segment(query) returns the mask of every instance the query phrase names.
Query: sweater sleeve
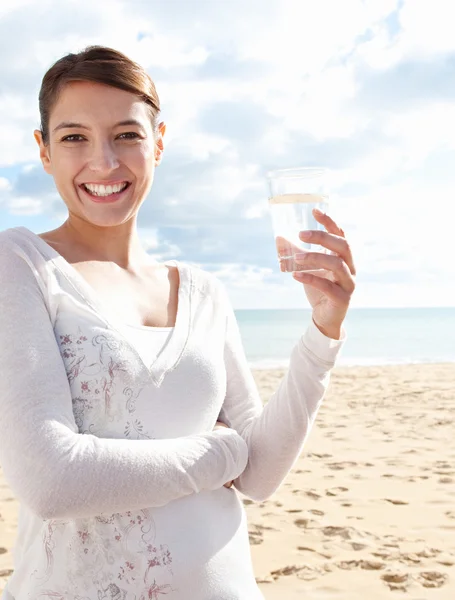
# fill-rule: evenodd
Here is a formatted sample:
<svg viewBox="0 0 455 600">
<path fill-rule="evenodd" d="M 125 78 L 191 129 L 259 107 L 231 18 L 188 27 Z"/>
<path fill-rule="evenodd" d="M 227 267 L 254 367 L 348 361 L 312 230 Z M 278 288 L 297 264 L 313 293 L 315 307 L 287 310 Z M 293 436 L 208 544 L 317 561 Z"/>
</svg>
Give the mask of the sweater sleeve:
<svg viewBox="0 0 455 600">
<path fill-rule="evenodd" d="M 289 368 L 274 394 L 264 407 L 246 358 L 234 312 L 224 291 L 227 316 L 226 320 L 225 361 L 227 380 L 227 391 L 220 417 L 227 425 L 236 429 L 247 443 L 249 456 L 247 468 L 235 482 L 237 489 L 250 498 L 261 501 L 271 496 L 279 487 L 297 459 L 309 434 L 328 385 L 331 371 L 344 340 L 332 340 L 323 335 L 312 321 L 293 349 L 290 358 Z"/>
<path fill-rule="evenodd" d="M 70 389 L 50 317 L 49 302 L 41 276 L 27 254 L 20 246 L 6 243 L 0 234 L 0 362 L 2 369 L 0 380 L 0 461 L 7 480 L 17 498 L 43 519 L 86 517 L 164 505 L 175 499 L 204 490 L 218 489 L 242 472 L 247 462 L 247 446 L 237 432 L 226 429 L 174 439 L 146 440 L 106 439 L 79 433 L 73 414 Z"/>
</svg>

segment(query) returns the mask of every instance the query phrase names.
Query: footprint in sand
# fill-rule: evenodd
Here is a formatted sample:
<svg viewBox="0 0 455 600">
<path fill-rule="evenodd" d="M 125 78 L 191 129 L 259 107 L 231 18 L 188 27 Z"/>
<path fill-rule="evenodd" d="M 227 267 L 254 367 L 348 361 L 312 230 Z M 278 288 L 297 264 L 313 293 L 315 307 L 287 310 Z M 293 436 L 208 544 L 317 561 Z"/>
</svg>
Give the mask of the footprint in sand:
<svg viewBox="0 0 455 600">
<path fill-rule="evenodd" d="M 439 478 L 438 482 L 444 484 L 449 484 L 454 483 L 454 479 L 450 477 L 443 477 Z"/>
<path fill-rule="evenodd" d="M 323 458 L 321 459 L 330 458 L 333 456 L 330 454 L 325 454 L 315 453 L 311 453 L 307 455 L 310 457 Z"/>
<path fill-rule="evenodd" d="M 249 535 L 249 541 L 250 545 L 258 545 L 262 543 L 263 543 L 263 532 L 257 529 L 251 529 L 248 531 Z"/>
<path fill-rule="evenodd" d="M 448 578 L 447 574 L 439 572 L 433 571 L 424 571 L 420 572 L 416 579 L 423 587 L 428 588 L 438 588 L 443 586 L 447 582 Z"/>
<path fill-rule="evenodd" d="M 309 512 L 314 515 L 320 516 L 324 516 L 324 511 L 319 510 L 315 509 L 311 509 L 307 512 Z"/>
<path fill-rule="evenodd" d="M 407 553 L 403 554 L 400 554 L 398 560 L 400 562 L 409 565 L 417 564 L 421 563 L 421 559 L 417 554 L 413 553 Z"/>
<path fill-rule="evenodd" d="M 275 528 L 267 526 L 256 524 L 252 524 L 248 531 L 249 535 L 249 540 L 251 545 L 257 545 L 261 544 L 264 540 L 263 531 L 268 530 L 276 530 Z"/>
<path fill-rule="evenodd" d="M 316 525 L 318 524 L 318 522 L 312 519 L 298 519 L 294 521 L 294 523 L 297 527 L 306 529 Z"/>
<path fill-rule="evenodd" d="M 302 511 L 302 509 L 287 509 L 286 512 L 289 513 L 301 513 Z"/>
<path fill-rule="evenodd" d="M 319 500 L 321 497 L 321 495 L 316 492 L 309 490 L 311 491 L 308 491 L 304 492 L 306 496 L 307 496 L 312 499 L 317 500 Z"/>
<path fill-rule="evenodd" d="M 453 558 L 446 557 L 445 559 L 444 557 L 441 559 L 436 561 L 437 563 L 442 565 L 444 566 L 451 567 L 455 565 L 455 559 Z"/>
<path fill-rule="evenodd" d="M 11 569 L 0 569 L 0 578 L 3 577 L 8 577 L 13 574 L 13 570 Z"/>
<path fill-rule="evenodd" d="M 377 536 L 371 533 L 357 529 L 353 527 L 335 526 L 328 526 L 319 529 L 320 534 L 323 536 L 323 541 L 328 542 L 333 540 L 333 538 L 339 538 L 344 541 L 344 546 L 350 550 L 358 551 L 362 551 L 372 546 L 372 543 L 376 543 L 378 539 Z"/>
<path fill-rule="evenodd" d="M 352 538 L 352 534 L 357 532 L 351 528 L 339 526 L 328 526 L 321 529 L 322 533 L 327 537 L 340 537 L 344 539 L 348 540 Z"/>
<path fill-rule="evenodd" d="M 418 557 L 427 558 L 433 558 L 437 556 L 441 553 L 441 550 L 433 548 L 426 548 L 421 551 L 416 553 Z"/>
<path fill-rule="evenodd" d="M 359 567 L 361 561 L 359 560 L 346 560 L 344 561 L 340 561 L 334 564 L 337 568 L 344 570 L 349 570 L 354 569 Z"/>
<path fill-rule="evenodd" d="M 280 576 L 297 575 L 298 578 L 306 581 L 310 581 L 314 580 L 327 573 L 331 571 L 330 565 L 326 564 L 319 567 L 314 567 L 307 565 L 289 565 L 273 571 L 269 574 L 275 579 L 278 579 Z"/>
<path fill-rule="evenodd" d="M 350 461 L 344 461 L 342 462 L 335 462 L 329 463 L 328 462 L 327 467 L 332 470 L 344 470 L 345 468 L 354 467 L 358 466 L 358 463 Z"/>
<path fill-rule="evenodd" d="M 380 549 L 372 553 L 372 555 L 376 557 L 380 558 L 384 560 L 391 560 L 396 558 L 396 556 L 392 553 L 387 550 L 384 550 Z"/>
<path fill-rule="evenodd" d="M 273 578 L 272 576 L 268 575 L 269 576 L 261 577 L 256 577 L 256 583 L 259 584 L 263 584 L 274 583 L 275 580 L 279 578 L 277 577 Z"/>
<path fill-rule="evenodd" d="M 272 576 L 286 576 L 298 573 L 302 568 L 305 568 L 303 566 L 293 565 L 289 565 L 273 571 L 271 573 Z"/>
<path fill-rule="evenodd" d="M 326 495 L 329 496 L 336 496 L 340 493 L 348 491 L 348 488 L 341 486 L 337 486 L 339 487 L 333 487 L 325 490 Z"/>
<path fill-rule="evenodd" d="M 395 590 L 400 591 L 407 591 L 407 585 L 406 585 L 409 581 L 409 576 L 407 573 L 397 572 L 389 572 L 382 575 L 381 578 L 388 586 L 393 592 Z"/>
<path fill-rule="evenodd" d="M 383 500 L 392 504 L 397 505 L 407 505 L 410 503 L 407 501 L 397 499 L 393 499 L 385 498 Z"/>
<path fill-rule="evenodd" d="M 453 469 L 453 466 L 447 462 L 445 461 L 437 461 L 434 463 L 434 467 L 437 469 Z"/>
<path fill-rule="evenodd" d="M 7 549 L 3 547 L 0 547 L 0 555 L 7 553 Z"/>
<path fill-rule="evenodd" d="M 321 556 L 327 559 L 331 559 L 333 555 L 329 554 L 320 552 L 312 548 L 308 547 L 298 546 L 297 549 L 299 551 L 303 551 L 312 552 Z"/>
<path fill-rule="evenodd" d="M 381 570 L 386 567 L 385 563 L 381 561 L 369 560 L 348 560 L 346 561 L 341 561 L 335 564 L 337 567 L 344 570 L 349 570 L 359 568 L 366 570 Z"/>
</svg>

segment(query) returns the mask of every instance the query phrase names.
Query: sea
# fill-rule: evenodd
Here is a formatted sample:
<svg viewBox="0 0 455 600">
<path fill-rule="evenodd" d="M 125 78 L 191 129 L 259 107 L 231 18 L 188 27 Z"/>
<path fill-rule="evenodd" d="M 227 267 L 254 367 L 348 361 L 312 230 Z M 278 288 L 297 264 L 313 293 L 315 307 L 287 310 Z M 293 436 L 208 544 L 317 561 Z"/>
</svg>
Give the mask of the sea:
<svg viewBox="0 0 455 600">
<path fill-rule="evenodd" d="M 397 364 L 455 362 L 455 308 L 350 308 L 345 323 L 347 339 L 337 362 L 339 366 L 372 365 L 390 365 Z M 287 367 L 291 351 L 311 320 L 311 311 L 298 309 L 287 310 L 235 310 L 246 355 L 251 368 L 256 369 L 266 369 Z"/>
</svg>

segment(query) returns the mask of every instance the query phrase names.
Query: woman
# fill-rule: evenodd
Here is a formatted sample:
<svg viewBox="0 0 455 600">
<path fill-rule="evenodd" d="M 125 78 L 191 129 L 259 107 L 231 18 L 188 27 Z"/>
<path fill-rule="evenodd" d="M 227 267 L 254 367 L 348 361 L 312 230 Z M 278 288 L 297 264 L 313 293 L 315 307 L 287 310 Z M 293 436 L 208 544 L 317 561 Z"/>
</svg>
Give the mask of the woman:
<svg viewBox="0 0 455 600">
<path fill-rule="evenodd" d="M 330 372 L 342 343 L 342 325 L 354 287 L 354 265 L 344 234 L 326 214 L 316 216 L 328 232 L 313 232 L 313 239 L 335 253 L 307 255 L 305 269 L 324 268 L 331 276 L 326 279 L 302 272 L 294 277 L 303 283 L 313 307 L 313 322 L 297 343 L 290 358 L 290 367 L 276 392 L 264 409 L 245 358 L 235 317 L 223 287 L 214 276 L 179 261 L 156 265 L 141 247 L 136 228 L 137 213 L 152 185 L 155 168 L 162 160 L 165 125 L 159 121 L 159 101 L 153 83 L 143 69 L 120 53 L 101 46 L 59 59 L 45 75 L 40 93 L 41 130 L 34 131 L 43 167 L 52 176 L 69 213 L 64 225 L 39 236 L 20 226 L 0 233 L 0 352 L 3 370 L 0 379 L 0 459 L 6 478 L 21 504 L 13 574 L 2 598 L 20 600 L 52 598 L 79 600 L 168 598 L 174 600 L 262 599 L 253 575 L 244 509 L 236 490 L 255 500 L 264 500 L 278 488 L 301 451 L 327 387 Z"/>
</svg>

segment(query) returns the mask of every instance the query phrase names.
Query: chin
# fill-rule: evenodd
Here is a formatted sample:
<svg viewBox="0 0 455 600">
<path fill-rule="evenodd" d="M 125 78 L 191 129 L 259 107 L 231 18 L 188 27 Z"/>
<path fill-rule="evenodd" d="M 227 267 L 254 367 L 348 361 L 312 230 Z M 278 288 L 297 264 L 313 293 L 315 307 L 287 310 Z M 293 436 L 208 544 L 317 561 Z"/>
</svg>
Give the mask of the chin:
<svg viewBox="0 0 455 600">
<path fill-rule="evenodd" d="M 105 208 L 101 210 L 86 210 L 70 211 L 70 215 L 95 227 L 104 228 L 120 226 L 129 221 L 136 216 L 137 211 L 132 208 L 125 210 L 125 206 L 120 210 L 115 210 L 111 207 L 110 209 Z"/>
</svg>

